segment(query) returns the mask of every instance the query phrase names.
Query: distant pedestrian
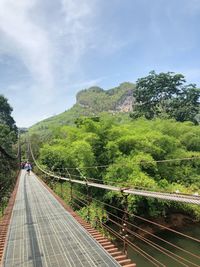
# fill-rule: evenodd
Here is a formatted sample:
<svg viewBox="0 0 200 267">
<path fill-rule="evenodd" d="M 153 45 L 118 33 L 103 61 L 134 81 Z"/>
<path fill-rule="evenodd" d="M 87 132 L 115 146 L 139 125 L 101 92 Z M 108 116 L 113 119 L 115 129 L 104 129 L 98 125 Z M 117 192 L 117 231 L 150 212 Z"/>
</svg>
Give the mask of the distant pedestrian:
<svg viewBox="0 0 200 267">
<path fill-rule="evenodd" d="M 21 169 L 24 169 L 25 165 L 25 162 L 23 160 L 21 163 Z"/>
<path fill-rule="evenodd" d="M 32 168 L 31 164 L 29 163 L 31 162 L 26 162 L 24 166 L 24 168 L 27 172 L 29 175 Z"/>
</svg>

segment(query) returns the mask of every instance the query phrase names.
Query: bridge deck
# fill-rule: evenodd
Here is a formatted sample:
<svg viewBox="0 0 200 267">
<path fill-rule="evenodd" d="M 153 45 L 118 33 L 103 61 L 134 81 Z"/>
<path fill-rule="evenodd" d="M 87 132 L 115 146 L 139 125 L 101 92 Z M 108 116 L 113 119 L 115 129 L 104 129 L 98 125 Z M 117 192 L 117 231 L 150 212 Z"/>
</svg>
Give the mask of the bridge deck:
<svg viewBox="0 0 200 267">
<path fill-rule="evenodd" d="M 45 267 L 84 266 L 93 266 L 120 266 L 86 231 L 58 202 L 54 197 L 32 173 L 29 177 L 23 170 L 20 177 L 18 190 L 11 220 L 7 245 L 3 261 L 3 267 Z"/>
</svg>

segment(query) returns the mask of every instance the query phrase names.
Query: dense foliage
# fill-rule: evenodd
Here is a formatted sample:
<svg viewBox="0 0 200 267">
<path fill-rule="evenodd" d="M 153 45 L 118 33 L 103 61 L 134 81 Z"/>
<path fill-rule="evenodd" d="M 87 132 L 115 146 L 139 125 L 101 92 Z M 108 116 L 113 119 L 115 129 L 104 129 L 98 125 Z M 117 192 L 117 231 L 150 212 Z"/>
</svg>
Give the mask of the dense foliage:
<svg viewBox="0 0 200 267">
<path fill-rule="evenodd" d="M 81 180 L 81 175 L 100 180 L 107 184 L 113 184 L 121 186 L 136 187 L 144 187 L 153 190 L 162 190 L 172 192 L 178 191 L 184 193 L 200 193 L 200 128 L 191 122 L 182 123 L 171 120 L 158 119 L 154 120 L 138 119 L 138 120 L 120 123 L 117 116 L 105 115 L 94 119 L 83 119 L 78 122 L 76 126 L 62 126 L 50 129 L 51 133 L 46 139 L 41 149 L 34 152 L 38 153 L 40 164 L 53 171 L 67 175 L 66 167 L 71 175 Z M 200 211 L 199 207 L 133 196 L 129 196 L 128 200 L 129 204 L 129 210 L 136 213 L 151 216 L 167 215 L 172 212 L 183 212 L 191 215 L 195 218 L 200 219 Z M 93 190 L 93 195 L 110 203 L 120 206 L 122 200 L 121 195 L 111 192 L 102 192 L 102 189 Z M 192 158 L 189 160 L 178 160 L 159 162 L 167 159 L 176 159 L 179 158 Z M 34 136 L 35 140 L 42 138 Z M 92 166 L 105 166 L 97 168 Z M 81 173 L 75 168 L 79 168 Z"/>
<path fill-rule="evenodd" d="M 0 209 L 6 200 L 7 202 L 7 197 L 9 193 L 15 176 L 14 175 L 16 168 L 16 159 L 15 159 L 13 151 L 14 147 L 12 147 L 16 144 L 17 136 L 17 129 L 14 120 L 11 115 L 12 109 L 9 104 L 7 100 L 4 96 L 0 95 Z"/>
<path fill-rule="evenodd" d="M 196 123 L 200 122 L 199 121 L 200 109 L 200 89 L 196 88 L 196 84 L 189 84 L 187 85 L 183 75 L 181 74 L 175 74 L 171 72 L 156 74 L 155 71 L 151 71 L 148 76 L 139 79 L 136 83 L 136 88 L 133 93 L 135 98 L 136 103 L 134 106 L 134 110 L 133 117 L 139 117 L 144 115 L 148 119 L 159 117 L 163 118 L 173 118 L 179 121 L 192 121 Z"/>
</svg>

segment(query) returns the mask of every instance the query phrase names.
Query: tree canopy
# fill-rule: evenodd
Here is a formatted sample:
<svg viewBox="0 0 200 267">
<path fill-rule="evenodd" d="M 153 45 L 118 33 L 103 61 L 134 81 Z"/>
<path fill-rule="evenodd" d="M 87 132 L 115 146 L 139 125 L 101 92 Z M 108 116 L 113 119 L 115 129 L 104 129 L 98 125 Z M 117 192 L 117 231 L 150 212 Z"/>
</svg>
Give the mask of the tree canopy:
<svg viewBox="0 0 200 267">
<path fill-rule="evenodd" d="M 12 116 L 11 115 L 11 114 L 13 110 L 11 106 L 9 104 L 7 99 L 2 95 L 0 95 L 0 124 L 2 124 L 7 125 L 10 129 L 15 131 L 16 132 L 17 130 L 17 126 L 16 128 L 15 122 Z"/>
<path fill-rule="evenodd" d="M 4 96 L 0 95 L 0 208 L 1 210 L 1 205 L 6 201 L 11 187 L 12 185 L 13 179 L 15 176 L 16 160 L 13 151 L 15 143 L 16 145 L 17 137 L 17 128 L 15 124 L 15 122 L 12 116 L 11 115 L 12 109 L 7 100 Z"/>
<path fill-rule="evenodd" d="M 135 99 L 134 110 L 132 117 L 137 117 L 144 116 L 148 119 L 151 119 L 159 117 L 164 118 L 173 118 L 179 121 L 189 121 L 198 122 L 198 115 L 200 112 L 200 89 L 196 88 L 196 84 L 186 84 L 186 80 L 182 74 L 176 74 L 172 72 L 162 73 L 156 74 L 156 71 L 151 71 L 148 76 L 138 79 L 136 83 L 136 88 L 133 93 Z"/>
</svg>

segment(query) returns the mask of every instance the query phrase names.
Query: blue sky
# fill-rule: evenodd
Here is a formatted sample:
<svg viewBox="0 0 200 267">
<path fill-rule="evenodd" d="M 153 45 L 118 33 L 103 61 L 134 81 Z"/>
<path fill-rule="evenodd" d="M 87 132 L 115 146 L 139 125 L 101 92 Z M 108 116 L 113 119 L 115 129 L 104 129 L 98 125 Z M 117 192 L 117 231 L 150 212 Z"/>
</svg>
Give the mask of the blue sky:
<svg viewBox="0 0 200 267">
<path fill-rule="evenodd" d="M 200 0 L 194 0 L 78 0 L 0 0 L 0 93 L 7 97 L 14 110 L 13 114 L 18 126 L 29 126 L 40 120 L 59 113 L 71 107 L 75 102 L 75 96 L 78 91 L 93 85 L 97 85 L 107 89 L 116 86 L 120 83 L 126 81 L 134 82 L 140 77 L 147 75 L 149 71 L 154 70 L 158 72 L 165 71 L 171 71 L 183 73 L 187 81 L 200 85 Z"/>
</svg>

